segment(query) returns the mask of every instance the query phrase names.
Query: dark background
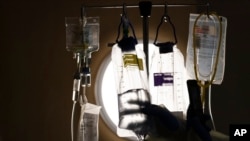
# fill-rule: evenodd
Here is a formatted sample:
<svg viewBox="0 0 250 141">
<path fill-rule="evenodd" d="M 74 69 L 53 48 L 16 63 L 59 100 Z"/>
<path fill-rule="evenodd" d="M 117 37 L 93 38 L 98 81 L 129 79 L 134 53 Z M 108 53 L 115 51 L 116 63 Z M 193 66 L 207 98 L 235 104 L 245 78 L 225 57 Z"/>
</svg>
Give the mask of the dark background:
<svg viewBox="0 0 250 141">
<path fill-rule="evenodd" d="M 82 4 L 95 5 L 122 5 L 123 1 L 129 4 L 136 4 L 140 1 L 126 0 L 73 0 L 23 0 L 21 1 L 15 0 L 1 1 L 0 2 L 0 49 L 0 73 L 1 77 L 0 98 L 0 141 L 70 141 L 70 123 L 72 103 L 71 98 L 72 94 L 72 78 L 75 68 L 75 60 L 72 59 L 72 53 L 66 51 L 65 46 L 65 34 L 64 17 L 80 16 L 80 8 Z M 224 80 L 222 84 L 218 86 L 212 85 L 212 108 L 215 124 L 218 131 L 227 134 L 229 134 L 229 124 L 243 124 L 250 123 L 250 103 L 249 82 L 250 78 L 249 69 L 249 48 L 250 0 L 242 0 L 238 1 L 232 0 L 211 0 L 211 9 L 216 11 L 220 15 L 225 16 L 228 20 L 226 48 L 226 64 Z M 119 24 L 121 9 L 90 9 L 86 11 L 88 16 L 99 16 L 101 29 L 100 38 L 100 48 L 99 52 L 93 54 L 93 60 L 92 64 L 93 78 L 92 86 L 95 87 L 95 77 L 99 66 L 101 62 L 110 51 L 110 48 L 106 47 L 107 43 L 114 42 L 117 34 L 117 28 Z M 193 7 L 186 7 L 182 8 L 168 8 L 169 14 L 175 24 L 179 41 L 178 46 L 185 56 L 187 42 L 189 13 L 194 13 L 198 10 Z M 164 11 L 160 8 L 153 8 L 150 20 L 150 39 L 154 40 L 156 28 Z M 129 9 L 128 13 L 133 24 L 138 38 L 142 38 L 142 24 L 138 9 Z M 117 137 L 106 125 L 100 117 L 100 141 L 123 140 Z M 169 0 L 168 4 L 189 3 L 202 3 L 205 1 L 199 0 Z M 94 92 L 93 88 L 91 88 L 88 95 L 89 101 L 95 104 Z M 159 40 L 166 41 L 165 37 L 169 36 L 168 31 L 160 34 Z M 162 4 L 166 1 L 158 0 L 152 2 Z"/>
</svg>

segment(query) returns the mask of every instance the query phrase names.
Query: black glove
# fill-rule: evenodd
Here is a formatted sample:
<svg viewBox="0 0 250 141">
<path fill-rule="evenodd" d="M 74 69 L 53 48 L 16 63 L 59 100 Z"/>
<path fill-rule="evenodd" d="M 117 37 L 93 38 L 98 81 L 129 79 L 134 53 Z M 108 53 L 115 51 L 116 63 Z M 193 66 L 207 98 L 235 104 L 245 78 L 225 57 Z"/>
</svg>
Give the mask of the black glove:
<svg viewBox="0 0 250 141">
<path fill-rule="evenodd" d="M 206 123 L 209 119 L 210 121 L 210 116 L 203 113 L 201 99 L 200 92 L 200 88 L 198 85 L 196 80 L 188 80 L 187 82 L 188 90 L 189 94 L 190 104 L 188 108 L 187 115 L 187 128 L 188 130 L 191 128 L 195 131 L 202 140 L 203 141 L 212 141 L 212 139 L 209 133 L 211 129 L 206 125 Z"/>
</svg>

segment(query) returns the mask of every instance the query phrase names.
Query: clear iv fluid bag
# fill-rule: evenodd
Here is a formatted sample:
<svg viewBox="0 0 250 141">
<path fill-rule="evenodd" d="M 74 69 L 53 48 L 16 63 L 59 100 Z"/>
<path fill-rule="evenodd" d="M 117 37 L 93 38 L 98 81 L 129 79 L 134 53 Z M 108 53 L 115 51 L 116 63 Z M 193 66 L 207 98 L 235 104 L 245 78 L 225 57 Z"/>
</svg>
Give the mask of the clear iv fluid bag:
<svg viewBox="0 0 250 141">
<path fill-rule="evenodd" d="M 88 53 L 96 51 L 100 50 L 99 49 L 99 17 L 86 17 L 86 26 L 84 28 L 84 41 L 87 46 L 88 46 L 87 51 Z"/>
<path fill-rule="evenodd" d="M 79 127 L 77 141 L 99 141 L 99 129 L 98 125 L 99 121 L 99 115 L 101 107 L 90 103 L 86 103 L 81 106 L 81 114 L 78 129 Z"/>
<path fill-rule="evenodd" d="M 215 73 L 215 77 L 212 83 L 215 84 L 221 84 L 223 80 L 225 68 L 225 63 L 226 41 L 226 36 L 227 20 L 225 17 L 221 17 L 218 19 L 214 16 L 210 15 L 208 19 L 206 14 L 201 16 L 197 21 L 197 23 L 195 27 L 194 26 L 194 25 L 196 18 L 200 15 L 196 14 L 190 14 L 189 25 L 189 31 L 187 51 L 186 60 L 186 66 L 188 77 L 190 77 L 190 79 L 196 79 L 194 67 L 194 54 L 193 45 L 195 45 L 196 49 L 197 65 L 196 63 L 197 69 L 197 73 L 199 80 L 203 81 L 207 81 L 211 80 L 213 73 Z M 217 68 L 217 72 L 214 72 L 215 64 L 217 57 L 219 57 Z M 220 30 L 222 33 L 221 42 L 219 42 L 220 38 L 219 40 Z M 219 54 L 217 54 L 218 46 L 220 43 L 220 47 Z M 220 23 L 220 19 L 222 23 L 222 29 L 220 29 Z M 195 43 L 193 43 L 194 38 L 193 33 L 195 36 Z M 195 32 L 194 34 L 193 32 L 193 28 L 195 28 Z"/>
<path fill-rule="evenodd" d="M 71 51 L 75 53 L 81 52 L 80 53 L 86 52 L 90 52 L 97 51 L 99 48 L 99 17 L 86 17 L 82 19 L 83 18 L 77 17 L 67 17 L 65 18 L 66 34 L 66 47 L 67 51 Z"/>
<path fill-rule="evenodd" d="M 180 112 L 182 113 L 181 117 L 185 117 L 187 108 L 189 103 L 188 102 L 188 97 L 186 83 L 186 79 L 185 74 L 186 74 L 184 66 L 184 61 L 183 56 L 179 49 L 175 45 L 172 52 L 164 53 L 160 53 L 159 48 L 160 47 L 155 47 L 154 54 L 153 52 L 150 68 L 149 78 L 150 90 L 151 100 L 152 104 L 160 105 L 164 105 L 166 108 L 172 112 Z"/>
<path fill-rule="evenodd" d="M 130 51 L 126 51 L 122 52 L 120 47 L 117 45 L 112 46 L 112 55 L 111 55 L 114 71 L 115 80 L 116 84 L 116 88 L 118 101 L 119 116 L 119 120 L 117 132 L 118 136 L 122 137 L 126 137 L 126 135 L 131 136 L 131 134 L 127 134 L 128 130 L 132 131 L 135 133 L 147 133 L 148 128 L 147 124 L 148 120 L 146 115 L 141 112 L 141 108 L 143 108 L 150 103 L 150 96 L 148 92 L 147 72 L 145 62 L 145 55 L 143 51 L 136 46 L 136 50 Z"/>
</svg>

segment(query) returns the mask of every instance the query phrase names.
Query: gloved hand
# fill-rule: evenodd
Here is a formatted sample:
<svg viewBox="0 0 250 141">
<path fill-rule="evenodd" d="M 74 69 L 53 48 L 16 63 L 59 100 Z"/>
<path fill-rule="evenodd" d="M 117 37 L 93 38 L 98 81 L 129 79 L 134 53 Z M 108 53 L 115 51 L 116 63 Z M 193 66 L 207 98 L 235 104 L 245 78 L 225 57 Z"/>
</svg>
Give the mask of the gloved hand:
<svg viewBox="0 0 250 141">
<path fill-rule="evenodd" d="M 189 93 L 190 103 L 187 113 L 187 121 L 183 120 L 176 117 L 166 108 L 156 105 L 149 105 L 142 109 L 142 112 L 149 116 L 152 120 L 154 124 L 154 128 L 149 131 L 149 136 L 146 141 L 227 141 L 230 139 L 225 135 L 218 132 L 212 131 L 205 123 L 210 120 L 210 116 L 204 114 L 202 108 L 201 100 L 200 95 L 200 88 L 197 84 L 197 80 L 190 80 L 186 83 L 188 83 L 188 89 Z"/>
<path fill-rule="evenodd" d="M 142 109 L 142 112 L 149 116 L 153 125 L 148 135 L 150 136 L 146 139 L 149 141 L 176 141 L 181 141 L 186 140 L 187 134 L 186 136 L 187 133 L 185 129 L 185 122 L 179 119 L 172 114 L 169 110 L 162 106 L 154 105 L 150 105 Z"/>
<path fill-rule="evenodd" d="M 189 118 L 188 121 L 175 117 L 170 111 L 163 107 L 156 105 L 150 105 L 142 109 L 142 112 L 146 114 L 150 117 L 151 117 L 151 121 L 154 123 L 151 129 L 148 134 L 146 141 L 205 141 L 209 139 L 213 141 L 229 141 L 229 137 L 228 136 L 218 132 L 211 130 L 211 132 L 209 127 L 205 125 L 206 121 L 209 120 L 209 116 L 204 115 L 200 117 L 192 115 L 189 111 L 188 113 Z"/>
<path fill-rule="evenodd" d="M 209 133 L 211 129 L 206 125 L 206 122 L 211 119 L 209 115 L 205 115 L 203 112 L 200 93 L 200 88 L 196 80 L 188 80 L 187 82 L 188 90 L 189 94 L 190 104 L 188 108 L 187 115 L 187 128 L 189 131 L 191 127 L 203 141 L 212 141 L 212 139 Z"/>
</svg>

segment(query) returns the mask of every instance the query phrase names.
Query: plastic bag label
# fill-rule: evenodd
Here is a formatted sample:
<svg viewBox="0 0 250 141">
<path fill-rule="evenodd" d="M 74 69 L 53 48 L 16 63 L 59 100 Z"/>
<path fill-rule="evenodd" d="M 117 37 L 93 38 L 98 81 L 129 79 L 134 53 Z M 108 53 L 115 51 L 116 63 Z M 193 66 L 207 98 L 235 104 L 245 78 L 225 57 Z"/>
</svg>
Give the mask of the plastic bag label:
<svg viewBox="0 0 250 141">
<path fill-rule="evenodd" d="M 154 86 L 169 86 L 173 85 L 174 81 L 173 80 L 173 73 L 154 73 Z"/>
<path fill-rule="evenodd" d="M 97 130 L 98 132 L 98 127 L 97 125 L 99 117 L 98 116 L 100 115 L 85 113 L 83 119 L 84 124 L 83 125 L 84 131 L 83 129 L 84 133 L 84 141 L 97 141 L 98 139 L 98 135 Z"/>
<path fill-rule="evenodd" d="M 134 54 L 124 54 L 123 59 L 124 67 L 133 66 L 138 66 L 139 68 L 139 70 L 143 70 L 143 68 L 142 59 L 136 57 L 138 56 Z"/>
</svg>

